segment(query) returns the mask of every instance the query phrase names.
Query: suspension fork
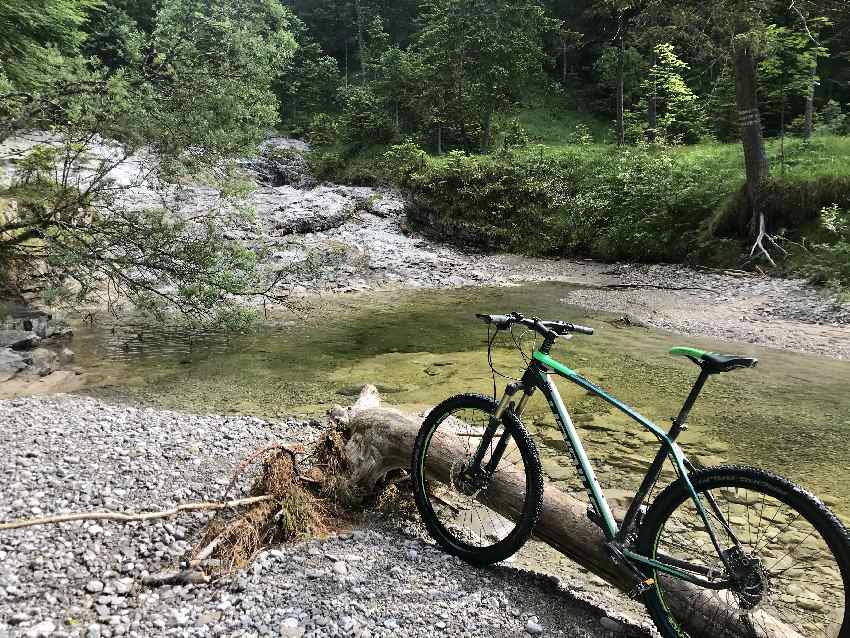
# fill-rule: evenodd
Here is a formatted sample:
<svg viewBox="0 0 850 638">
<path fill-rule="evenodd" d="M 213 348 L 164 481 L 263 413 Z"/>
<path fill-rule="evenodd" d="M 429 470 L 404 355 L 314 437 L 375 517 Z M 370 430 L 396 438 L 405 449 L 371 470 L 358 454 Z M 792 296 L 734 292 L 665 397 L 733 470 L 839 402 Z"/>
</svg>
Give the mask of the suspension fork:
<svg viewBox="0 0 850 638">
<path fill-rule="evenodd" d="M 526 388 L 521 382 L 514 382 L 507 385 L 504 393 L 495 411 L 490 417 L 488 425 L 482 437 L 470 467 L 473 471 L 480 467 L 498 429 L 503 422 L 503 417 L 506 410 L 513 409 L 515 414 L 519 416 L 523 413 L 531 396 L 536 388 L 532 387 Z M 504 428 L 500 437 L 483 472 L 488 475 L 494 473 L 509 443 L 510 435 L 508 429 Z M 511 400 L 520 390 L 524 391 L 523 395 L 518 404 L 514 405 Z"/>
</svg>

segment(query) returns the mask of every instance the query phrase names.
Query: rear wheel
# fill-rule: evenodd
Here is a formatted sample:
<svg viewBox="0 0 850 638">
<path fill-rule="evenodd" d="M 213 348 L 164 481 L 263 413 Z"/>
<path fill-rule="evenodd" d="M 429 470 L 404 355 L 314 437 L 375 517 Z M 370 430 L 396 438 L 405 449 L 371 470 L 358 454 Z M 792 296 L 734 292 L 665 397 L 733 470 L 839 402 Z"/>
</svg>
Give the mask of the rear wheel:
<svg viewBox="0 0 850 638">
<path fill-rule="evenodd" d="M 542 507 L 543 483 L 537 450 L 519 419 L 511 411 L 506 411 L 495 435 L 488 446 L 480 467 L 486 468 L 503 436 L 507 445 L 492 474 L 474 472 L 471 467 L 475 453 L 497 407 L 496 402 L 486 396 L 466 394 L 450 398 L 433 409 L 424 422 L 416 440 L 413 457 L 413 472 L 415 500 L 422 519 L 432 537 L 447 551 L 471 563 L 481 565 L 494 563 L 510 557 L 522 546 L 531 534 Z"/>
<path fill-rule="evenodd" d="M 722 550 L 735 573 L 731 576 L 721 560 L 683 481 L 677 481 L 660 494 L 646 515 L 639 533 L 637 552 L 673 565 L 698 567 L 700 575 L 711 579 L 732 579 L 732 587 L 715 591 L 697 588 L 657 571 L 652 575 L 657 584 L 644 597 L 648 609 L 664 638 L 725 637 L 724 628 L 736 622 L 748 632 L 733 634 L 771 638 L 790 636 L 850 638 L 850 610 L 846 604 L 850 593 L 850 543 L 846 529 L 817 498 L 781 477 L 756 469 L 738 466 L 723 466 L 694 473 L 689 477 L 705 508 Z M 733 534 L 723 528 L 720 520 L 706 499 L 710 493 Z"/>
</svg>

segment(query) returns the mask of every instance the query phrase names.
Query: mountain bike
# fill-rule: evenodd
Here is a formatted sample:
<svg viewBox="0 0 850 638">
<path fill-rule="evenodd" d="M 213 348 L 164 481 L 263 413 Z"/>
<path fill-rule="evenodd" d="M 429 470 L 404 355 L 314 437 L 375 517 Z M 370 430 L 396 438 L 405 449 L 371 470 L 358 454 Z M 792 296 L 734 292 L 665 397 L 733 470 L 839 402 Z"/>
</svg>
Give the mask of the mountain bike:
<svg viewBox="0 0 850 638">
<path fill-rule="evenodd" d="M 593 334 L 593 328 L 514 314 L 476 316 L 488 324 L 488 361 L 493 372 L 492 347 L 497 333 L 509 330 L 519 351 L 524 352 L 512 329 L 519 326 L 542 337 L 542 345 L 532 353 L 522 377 L 508 384 L 500 400 L 479 394 L 463 394 L 446 399 L 429 413 L 417 435 L 411 468 L 417 507 L 430 534 L 443 549 L 474 565 L 489 565 L 510 558 L 532 535 L 544 503 L 544 481 L 538 453 L 521 419 L 532 396 L 539 390 L 546 398 L 589 499 L 587 520 L 601 529 L 605 553 L 633 586 L 629 595 L 641 600 L 664 638 L 735 635 L 773 637 L 808 636 L 850 638 L 850 536 L 838 518 L 815 496 L 774 473 L 734 464 L 697 470 L 676 442 L 700 393 L 710 376 L 758 365 L 755 358 L 712 353 L 689 347 L 673 347 L 671 354 L 688 358 L 700 368 L 699 375 L 668 432 L 551 356 L 557 339 Z M 660 447 L 625 513 L 615 517 L 552 376 L 562 377 L 616 408 L 657 437 Z M 676 478 L 647 505 L 668 460 L 672 463 Z M 732 633 L 720 631 L 729 625 L 739 627 Z M 514 498 L 505 499 L 506 484 Z"/>
</svg>

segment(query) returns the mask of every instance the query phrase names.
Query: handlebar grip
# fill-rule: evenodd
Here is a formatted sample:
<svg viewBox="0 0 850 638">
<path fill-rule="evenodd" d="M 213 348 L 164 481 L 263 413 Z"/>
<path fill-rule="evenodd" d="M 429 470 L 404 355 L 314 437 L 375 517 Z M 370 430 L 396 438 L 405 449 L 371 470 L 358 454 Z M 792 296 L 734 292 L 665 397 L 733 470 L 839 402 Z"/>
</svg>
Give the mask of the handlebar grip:
<svg viewBox="0 0 850 638">
<path fill-rule="evenodd" d="M 572 324 L 572 331 L 580 334 L 589 335 L 594 335 L 594 329 L 589 327 L 578 325 Z"/>
</svg>

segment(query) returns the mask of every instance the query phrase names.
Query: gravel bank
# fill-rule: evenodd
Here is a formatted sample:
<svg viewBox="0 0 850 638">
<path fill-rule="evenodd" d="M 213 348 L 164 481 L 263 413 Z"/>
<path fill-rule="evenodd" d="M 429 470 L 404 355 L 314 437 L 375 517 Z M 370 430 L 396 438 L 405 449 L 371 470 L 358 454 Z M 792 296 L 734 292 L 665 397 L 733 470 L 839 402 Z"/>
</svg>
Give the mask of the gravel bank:
<svg viewBox="0 0 850 638">
<path fill-rule="evenodd" d="M 636 635 L 601 610 L 573 598 L 548 579 L 505 566 L 479 571 L 450 558 L 417 536 L 383 524 L 344 531 L 323 540 L 285 546 L 265 553 L 249 571 L 213 586 L 140 587 L 142 575 L 175 565 L 189 548 L 204 516 L 184 516 L 166 521 L 127 524 L 84 522 L 0 532 L 0 636 L 400 636 L 510 636 L 531 635 L 591 637 Z M 236 463 L 253 450 L 274 440 L 310 442 L 319 432 L 317 423 L 293 421 L 269 423 L 254 418 L 192 415 L 159 410 L 111 406 L 87 398 L 60 396 L 0 401 L 3 430 L 0 521 L 72 510 L 159 509 L 181 502 L 219 497 Z"/>
</svg>

